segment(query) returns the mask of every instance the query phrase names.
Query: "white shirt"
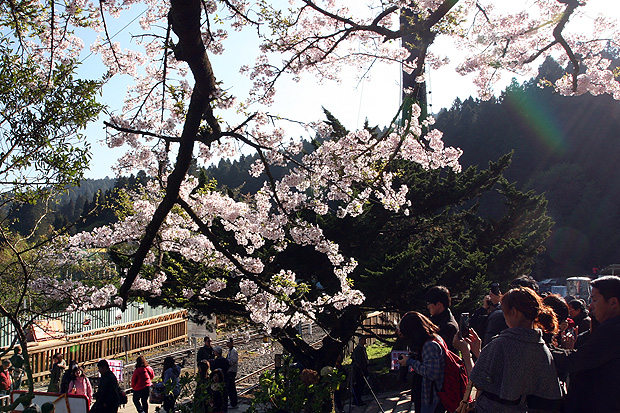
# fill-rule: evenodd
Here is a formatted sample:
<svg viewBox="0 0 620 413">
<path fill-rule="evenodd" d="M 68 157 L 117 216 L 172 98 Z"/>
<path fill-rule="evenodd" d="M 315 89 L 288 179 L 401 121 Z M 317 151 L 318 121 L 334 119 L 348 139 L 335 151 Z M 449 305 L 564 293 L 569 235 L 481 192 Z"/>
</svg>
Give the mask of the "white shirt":
<svg viewBox="0 0 620 413">
<path fill-rule="evenodd" d="M 227 357 L 226 357 L 229 362 L 230 367 L 228 371 L 236 373 L 238 369 L 238 355 L 237 350 L 233 347 L 228 350 Z"/>
</svg>

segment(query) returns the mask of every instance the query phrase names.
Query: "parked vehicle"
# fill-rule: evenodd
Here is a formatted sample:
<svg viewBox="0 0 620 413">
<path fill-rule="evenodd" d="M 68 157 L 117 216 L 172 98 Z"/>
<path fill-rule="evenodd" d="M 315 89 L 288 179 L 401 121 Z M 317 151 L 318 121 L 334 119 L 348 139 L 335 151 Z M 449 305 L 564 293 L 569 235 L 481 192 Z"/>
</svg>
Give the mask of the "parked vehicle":
<svg viewBox="0 0 620 413">
<path fill-rule="evenodd" d="M 591 288 L 590 284 L 591 278 L 587 277 L 568 277 L 566 283 L 567 295 L 571 296 L 575 298 L 583 299 L 587 303 L 591 302 L 590 301 Z"/>
</svg>

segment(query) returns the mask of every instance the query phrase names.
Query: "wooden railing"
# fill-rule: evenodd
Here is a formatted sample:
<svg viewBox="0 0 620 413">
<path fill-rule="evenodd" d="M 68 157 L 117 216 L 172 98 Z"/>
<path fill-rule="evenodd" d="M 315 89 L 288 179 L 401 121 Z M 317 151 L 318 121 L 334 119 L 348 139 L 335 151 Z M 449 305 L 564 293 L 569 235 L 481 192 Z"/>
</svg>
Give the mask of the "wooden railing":
<svg viewBox="0 0 620 413">
<path fill-rule="evenodd" d="M 53 340 L 28 344 L 28 349 L 34 380 L 40 381 L 49 376 L 51 361 L 54 354 L 61 353 L 66 361 L 75 360 L 81 364 L 87 366 L 96 362 L 101 359 L 114 359 L 160 347 L 164 347 L 187 339 L 187 312 L 183 310 L 173 312 L 133 322 L 106 327 L 70 335 L 61 340 Z"/>
<path fill-rule="evenodd" d="M 367 333 L 367 330 L 371 330 L 373 334 L 380 336 L 394 336 L 396 326 L 401 316 L 400 314 L 393 312 L 375 311 L 368 314 L 363 322 L 363 328 L 360 329 L 360 333 Z M 368 337 L 368 344 L 374 343 L 375 339 L 374 337 Z"/>
</svg>

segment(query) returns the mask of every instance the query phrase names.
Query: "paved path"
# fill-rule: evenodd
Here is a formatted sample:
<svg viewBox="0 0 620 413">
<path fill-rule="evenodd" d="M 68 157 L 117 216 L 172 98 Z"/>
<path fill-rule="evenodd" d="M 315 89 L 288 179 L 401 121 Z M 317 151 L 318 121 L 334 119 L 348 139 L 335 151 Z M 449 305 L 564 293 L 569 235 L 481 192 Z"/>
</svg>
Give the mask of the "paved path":
<svg viewBox="0 0 620 413">
<path fill-rule="evenodd" d="M 412 413 L 410 397 L 410 390 L 404 390 L 382 393 L 377 395 L 378 400 L 381 405 L 381 409 L 372 396 L 366 395 L 364 397 L 365 406 L 352 406 L 347 403 L 344 407 L 344 413 L 379 413 L 383 412 L 388 413 Z M 129 395 L 129 403 L 123 408 L 119 409 L 119 413 L 138 413 L 131 400 L 131 395 Z M 246 402 L 240 400 L 239 404 L 237 409 L 229 409 L 228 413 L 241 413 L 246 411 L 249 406 Z M 149 405 L 149 412 L 154 413 L 157 407 L 161 407 L 161 405 Z"/>
<path fill-rule="evenodd" d="M 137 413 L 137 410 L 134 405 L 132 401 L 131 394 L 128 395 L 129 399 L 128 403 L 126 406 L 119 408 L 119 413 Z M 249 404 L 240 399 L 238 404 L 237 409 L 229 409 L 229 413 L 238 413 L 245 412 L 249 408 Z M 163 406 L 160 404 L 149 404 L 149 413 L 155 413 L 157 408 L 161 408 Z"/>
</svg>

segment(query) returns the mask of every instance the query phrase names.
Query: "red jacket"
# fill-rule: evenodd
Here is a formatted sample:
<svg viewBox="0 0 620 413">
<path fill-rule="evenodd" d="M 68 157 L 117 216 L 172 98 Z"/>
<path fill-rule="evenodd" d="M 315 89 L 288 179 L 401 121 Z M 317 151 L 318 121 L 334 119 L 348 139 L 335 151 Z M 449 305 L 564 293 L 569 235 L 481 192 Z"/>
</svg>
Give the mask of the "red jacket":
<svg viewBox="0 0 620 413">
<path fill-rule="evenodd" d="M 151 381 L 154 377 L 154 373 L 153 369 L 149 366 L 145 367 L 138 367 L 134 372 L 132 376 L 131 384 L 134 391 L 138 391 L 151 386 Z"/>
<path fill-rule="evenodd" d="M 11 379 L 10 374 L 8 369 L 3 369 L 5 368 L 0 367 L 0 390 L 9 391 L 10 391 L 11 387 Z"/>
</svg>

